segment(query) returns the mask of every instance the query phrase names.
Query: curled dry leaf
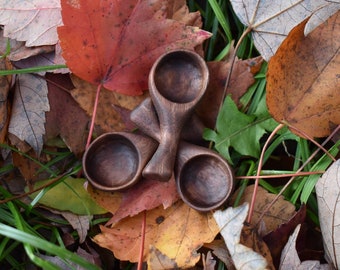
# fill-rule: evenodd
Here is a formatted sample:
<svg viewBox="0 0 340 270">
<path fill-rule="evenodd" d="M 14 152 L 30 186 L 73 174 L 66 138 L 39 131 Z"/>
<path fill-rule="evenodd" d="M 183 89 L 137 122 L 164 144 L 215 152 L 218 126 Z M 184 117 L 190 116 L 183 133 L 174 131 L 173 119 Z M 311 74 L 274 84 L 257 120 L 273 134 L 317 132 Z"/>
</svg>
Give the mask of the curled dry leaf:
<svg viewBox="0 0 340 270">
<path fill-rule="evenodd" d="M 241 244 L 240 245 L 240 240 L 242 228 L 247 215 L 249 206 L 246 203 L 236 208 L 230 207 L 223 211 L 219 210 L 213 214 L 214 218 L 218 225 L 221 231 L 221 234 L 226 244 L 235 265 L 236 269 L 267 269 L 268 265 L 267 261 L 262 256 L 251 249 Z"/>
<path fill-rule="evenodd" d="M 101 1 L 79 0 L 73 1 L 61 0 L 62 16 L 64 25 L 58 28 L 60 42 L 67 65 L 74 74 L 87 81 L 97 85 L 102 84 L 105 88 L 117 92 L 130 95 L 140 95 L 148 88 L 147 81 L 149 70 L 156 59 L 162 54 L 167 51 L 179 48 L 192 50 L 198 45 L 211 36 L 211 34 L 196 27 L 190 26 L 167 17 L 168 1 L 162 0 L 152 0 L 140 1 L 134 0 L 116 1 Z"/>
<path fill-rule="evenodd" d="M 338 94 L 340 85 L 339 77 L 340 55 L 339 51 L 340 43 L 340 12 L 338 12 L 317 28 L 307 36 L 304 36 L 305 21 L 293 29 L 269 63 L 267 75 L 267 103 L 269 111 L 274 118 L 279 122 L 286 123 L 307 134 L 312 137 L 324 137 L 330 134 L 332 126 L 340 124 L 340 95 Z M 300 132 L 292 128 L 292 132 L 302 136 Z"/>
<path fill-rule="evenodd" d="M 60 0 L 48 0 L 50 1 L 40 0 L 25 1 L 17 0 L 0 0 L 0 24 L 5 26 L 4 29 L 4 36 L 21 41 L 25 41 L 27 46 L 31 46 L 52 45 L 57 43 L 58 39 L 56 28 L 62 23 L 60 11 Z"/>
<path fill-rule="evenodd" d="M 50 109 L 47 93 L 48 93 L 46 80 L 30 74 L 22 74 L 17 76 L 14 99 L 13 103 L 11 116 L 8 131 L 19 139 L 28 143 L 33 149 L 39 155 L 43 147 L 43 136 L 45 133 L 45 112 L 49 111 Z"/>
<path fill-rule="evenodd" d="M 181 201 L 179 201 L 165 210 L 162 206 L 146 212 L 146 231 L 145 238 L 144 261 L 148 260 L 150 253 L 149 247 L 152 246 L 169 259 L 174 261 L 179 268 L 187 268 L 195 265 L 201 256 L 196 251 L 205 243 L 211 242 L 215 238 L 219 231 L 219 229 L 210 213 L 200 213 L 192 209 Z M 125 218 L 110 228 L 101 226 L 101 233 L 94 237 L 94 241 L 101 246 L 109 249 L 114 253 L 115 257 L 121 260 L 128 260 L 132 262 L 137 262 L 139 258 L 141 235 L 141 227 L 144 214 L 141 213 L 133 217 Z"/>
<path fill-rule="evenodd" d="M 283 0 L 274 1 L 268 0 L 255 1 L 251 0 L 231 0 L 234 11 L 243 24 L 251 28 L 254 44 L 261 54 L 263 58 L 267 61 L 276 53 L 276 51 L 282 42 L 291 30 L 293 28 L 309 16 L 316 10 L 327 3 L 327 1 L 321 0 L 293 0 L 289 1 Z"/>
<path fill-rule="evenodd" d="M 336 268 L 340 268 L 340 225 L 339 214 L 340 206 L 339 202 L 340 188 L 340 160 L 336 160 L 318 181 L 316 185 L 316 189 L 319 213 L 320 225 L 324 243 L 324 247 L 327 261 L 334 264 Z"/>
<path fill-rule="evenodd" d="M 298 225 L 294 231 L 294 233 L 290 236 L 288 241 L 282 252 L 280 265 L 279 270 L 289 270 L 293 269 L 302 270 L 330 270 L 334 269 L 331 265 L 323 264 L 322 264 L 318 261 L 305 261 L 301 263 L 300 259 L 296 250 L 296 242 L 300 229 L 301 225 Z"/>
</svg>

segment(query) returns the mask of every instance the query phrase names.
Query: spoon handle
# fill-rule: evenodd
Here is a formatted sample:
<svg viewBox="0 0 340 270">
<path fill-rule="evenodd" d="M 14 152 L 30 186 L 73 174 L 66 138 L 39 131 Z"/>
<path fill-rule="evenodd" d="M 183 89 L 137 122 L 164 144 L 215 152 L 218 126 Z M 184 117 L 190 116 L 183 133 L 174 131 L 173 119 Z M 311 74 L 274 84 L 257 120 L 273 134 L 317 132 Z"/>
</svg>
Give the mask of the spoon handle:
<svg viewBox="0 0 340 270">
<path fill-rule="evenodd" d="M 162 136 L 161 137 L 160 143 L 156 151 L 150 160 L 145 167 L 142 174 L 144 178 L 154 180 L 163 181 L 167 181 L 171 178 L 173 171 L 178 145 L 179 137 L 180 133 L 179 132 L 171 134 L 168 130 L 168 132 L 161 132 Z"/>
</svg>

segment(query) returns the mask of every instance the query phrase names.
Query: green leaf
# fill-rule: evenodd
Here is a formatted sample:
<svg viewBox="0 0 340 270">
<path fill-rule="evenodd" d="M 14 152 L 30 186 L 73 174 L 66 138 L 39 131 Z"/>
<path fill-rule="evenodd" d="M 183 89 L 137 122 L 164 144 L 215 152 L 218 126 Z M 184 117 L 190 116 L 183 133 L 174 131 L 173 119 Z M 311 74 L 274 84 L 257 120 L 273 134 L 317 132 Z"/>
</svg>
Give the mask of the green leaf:
<svg viewBox="0 0 340 270">
<path fill-rule="evenodd" d="M 89 215 L 102 214 L 108 212 L 102 208 L 96 203 L 85 189 L 84 184 L 86 180 L 82 178 L 77 178 L 67 177 L 66 179 L 46 192 L 44 194 L 39 200 L 39 203 L 52 208 L 62 211 L 69 211 L 79 215 Z M 35 189 L 40 187 L 44 185 L 51 180 L 38 181 L 34 186 Z M 33 199 L 40 193 L 36 192 L 29 196 Z"/>
<path fill-rule="evenodd" d="M 255 115 L 247 115 L 239 111 L 236 105 L 233 101 L 230 96 L 227 96 L 222 108 L 217 118 L 216 131 L 210 129 L 206 129 L 203 135 L 206 140 L 214 141 L 216 150 L 228 160 L 232 165 L 233 163 L 230 154 L 230 147 L 234 148 L 235 151 L 242 155 L 255 157 L 259 157 L 260 151 L 260 139 L 266 132 L 267 125 L 263 123 L 271 118 L 268 114 L 261 114 L 260 118 Z"/>
</svg>

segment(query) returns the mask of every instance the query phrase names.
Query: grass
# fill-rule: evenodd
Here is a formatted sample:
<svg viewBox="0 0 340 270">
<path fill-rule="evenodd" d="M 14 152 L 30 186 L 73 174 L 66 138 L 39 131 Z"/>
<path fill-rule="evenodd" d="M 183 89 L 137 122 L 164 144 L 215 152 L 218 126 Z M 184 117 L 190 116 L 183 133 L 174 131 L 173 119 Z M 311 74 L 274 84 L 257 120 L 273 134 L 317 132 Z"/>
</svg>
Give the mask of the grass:
<svg viewBox="0 0 340 270">
<path fill-rule="evenodd" d="M 12 269 L 22 269 L 32 263 L 44 269 L 60 269 L 49 261 L 43 259 L 38 255 L 56 256 L 72 269 L 79 265 L 87 269 L 99 269 L 71 251 L 65 247 L 59 227 L 70 225 L 63 219 L 52 219 L 44 215 L 38 210 L 34 206 L 38 199 L 31 203 L 26 203 L 18 199 L 8 200 L 14 196 L 4 188 L 0 186 L 0 199 L 4 201 L 0 206 L 0 264 Z M 318 148 L 307 140 L 298 137 L 292 133 L 287 128 L 276 135 L 264 153 L 262 174 L 279 175 L 297 172 L 303 163 L 307 163 L 302 171 L 307 172 L 325 170 L 332 161 L 326 154 L 318 152 L 310 161 L 310 157 Z M 204 23 L 203 28 L 213 33 L 213 37 L 204 45 L 206 61 L 221 61 L 228 55 L 234 43 L 238 42 L 245 28 L 240 22 L 234 13 L 229 2 L 224 0 L 209 0 L 203 5 L 204 1 L 187 0 L 188 5 L 191 11 L 200 10 Z M 283 193 L 286 199 L 292 202 L 298 209 L 302 203 L 307 204 L 309 218 L 317 225 L 319 222 L 314 187 L 319 175 L 297 176 Z M 58 152 L 46 152 L 51 159 L 44 163 L 8 145 L 0 145 L 4 150 L 16 152 L 25 156 L 41 168 L 37 173 L 45 172 L 52 178 L 58 177 L 66 171 L 55 170 L 53 166 L 59 162 L 64 161 L 68 163 L 67 167 L 74 169 L 67 175 L 76 175 L 79 170 L 79 160 L 72 156 L 71 152 L 64 151 Z M 241 99 L 240 111 L 251 116 L 261 106 L 265 105 L 266 67 L 266 63 L 264 63 L 261 70 L 256 76 L 256 81 Z M 236 152 L 232 152 L 233 162 L 235 166 L 236 176 L 256 176 L 259 159 L 248 157 L 242 157 Z M 249 34 L 241 43 L 237 52 L 237 56 L 242 59 L 252 58 L 258 55 Z M 66 67 L 64 66 L 49 66 L 47 67 L 33 67 L 29 69 L 0 71 L 0 76 L 5 75 L 46 71 Z M 270 192 L 278 194 L 286 183 L 275 180 L 260 179 L 260 185 Z M 335 143 L 328 143 L 327 147 L 330 153 L 334 156 L 338 155 L 340 140 Z M 12 174 L 16 168 L 11 164 L 0 168 L 1 176 Z M 252 181 L 248 179 L 238 180 L 237 188 L 240 188 L 239 197 L 243 191 Z M 282 168 L 275 167 L 283 157 L 291 162 Z M 97 224 L 103 222 L 102 216 L 92 221 L 93 227 Z M 269 134 L 266 134 L 260 144 L 263 146 Z M 218 269 L 224 269 L 223 263 L 219 262 Z M 24 258 L 18 258 L 17 254 L 26 254 Z M 126 268 L 132 268 L 130 263 Z M 78 237 L 74 231 L 73 236 Z"/>
</svg>

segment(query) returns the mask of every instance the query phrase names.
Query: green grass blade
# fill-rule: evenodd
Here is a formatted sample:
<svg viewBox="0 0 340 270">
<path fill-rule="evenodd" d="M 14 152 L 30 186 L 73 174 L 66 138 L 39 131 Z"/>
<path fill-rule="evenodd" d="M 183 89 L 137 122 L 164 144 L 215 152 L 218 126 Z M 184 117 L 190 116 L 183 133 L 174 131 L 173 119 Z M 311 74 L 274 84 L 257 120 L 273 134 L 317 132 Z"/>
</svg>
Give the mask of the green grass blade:
<svg viewBox="0 0 340 270">
<path fill-rule="evenodd" d="M 20 242 L 28 244 L 36 248 L 41 249 L 54 255 L 64 259 L 69 260 L 89 270 L 100 270 L 100 268 L 90 263 L 81 257 L 67 250 L 49 242 L 43 239 L 6 225 L 0 223 L 0 234 Z"/>
<path fill-rule="evenodd" d="M 0 70 L 0 76 L 4 76 L 8 75 L 19 74 L 33 73 L 47 71 L 59 69 L 66 68 L 68 67 L 65 65 L 50 65 L 48 66 L 42 66 L 27 68 L 23 69 L 5 70 Z"/>
</svg>

